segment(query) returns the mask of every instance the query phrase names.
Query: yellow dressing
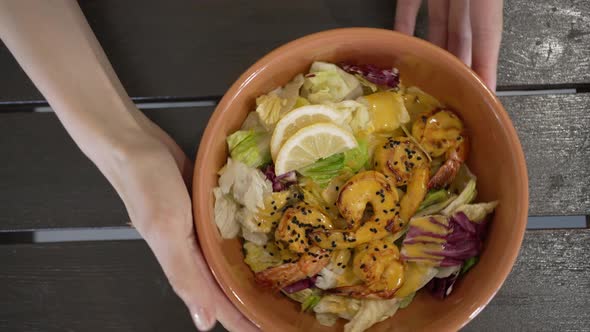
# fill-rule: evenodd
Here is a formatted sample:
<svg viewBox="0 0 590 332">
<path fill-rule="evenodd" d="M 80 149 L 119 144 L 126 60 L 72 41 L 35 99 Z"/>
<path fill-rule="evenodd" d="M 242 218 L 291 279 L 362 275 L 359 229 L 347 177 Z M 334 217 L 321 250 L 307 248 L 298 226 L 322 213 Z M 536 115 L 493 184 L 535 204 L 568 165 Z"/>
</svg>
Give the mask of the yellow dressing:
<svg viewBox="0 0 590 332">
<path fill-rule="evenodd" d="M 398 93 L 390 91 L 382 91 L 363 97 L 369 103 L 369 111 L 371 115 L 375 132 L 390 132 L 399 128 L 401 123 L 407 123 L 409 120 L 409 116 L 403 101 L 402 96 Z"/>
<path fill-rule="evenodd" d="M 446 217 L 442 216 L 429 216 L 425 217 L 415 218 L 411 220 L 411 226 L 417 227 L 421 229 L 422 231 L 431 233 L 439 235 L 448 235 L 448 229 L 441 225 L 436 224 L 430 221 L 430 218 L 435 218 L 439 222 L 444 225 L 448 225 L 448 221 Z"/>
<path fill-rule="evenodd" d="M 441 257 L 436 255 L 428 254 L 428 252 L 438 252 L 443 251 L 442 244 L 436 243 L 418 243 L 414 244 L 404 244 L 403 249 L 405 256 L 412 257 L 421 257 L 436 261 L 441 259 Z"/>
<path fill-rule="evenodd" d="M 407 296 L 415 292 L 419 289 L 424 286 L 424 282 L 425 276 L 427 276 L 429 271 L 432 267 L 420 264 L 412 263 L 406 263 L 405 268 L 405 272 L 404 276 L 405 280 L 401 287 L 397 291 L 395 296 L 398 298 L 402 298 Z"/>
</svg>

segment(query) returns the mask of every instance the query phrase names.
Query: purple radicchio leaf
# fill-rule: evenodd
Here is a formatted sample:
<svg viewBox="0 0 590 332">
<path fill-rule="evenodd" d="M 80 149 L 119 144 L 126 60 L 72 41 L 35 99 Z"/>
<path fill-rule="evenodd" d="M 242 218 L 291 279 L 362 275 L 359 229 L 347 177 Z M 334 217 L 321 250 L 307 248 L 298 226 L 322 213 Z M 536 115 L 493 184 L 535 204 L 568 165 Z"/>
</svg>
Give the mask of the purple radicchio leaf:
<svg viewBox="0 0 590 332">
<path fill-rule="evenodd" d="M 354 65 L 345 63 L 340 65 L 343 70 L 351 74 L 356 74 L 361 76 L 367 80 L 375 84 L 392 88 L 396 88 L 400 82 L 399 71 L 395 68 L 380 68 L 374 65 L 368 64 Z"/>
<path fill-rule="evenodd" d="M 297 182 L 297 177 L 294 171 L 289 172 L 279 176 L 276 176 L 274 169 L 274 165 L 269 164 L 262 170 L 267 179 L 272 182 L 273 192 L 279 192 L 287 189 L 291 185 Z"/>
<path fill-rule="evenodd" d="M 314 286 L 317 278 L 317 276 L 314 276 L 309 278 L 303 279 L 287 286 L 282 289 L 287 293 L 290 294 L 306 289 L 310 288 Z"/>
</svg>

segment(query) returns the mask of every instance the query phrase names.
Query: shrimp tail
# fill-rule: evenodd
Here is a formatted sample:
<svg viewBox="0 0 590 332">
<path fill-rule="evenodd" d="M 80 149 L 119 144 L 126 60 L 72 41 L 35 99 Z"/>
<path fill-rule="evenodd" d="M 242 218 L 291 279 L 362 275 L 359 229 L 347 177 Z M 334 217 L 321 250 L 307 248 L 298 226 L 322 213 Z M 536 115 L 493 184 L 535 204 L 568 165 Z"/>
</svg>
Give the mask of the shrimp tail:
<svg viewBox="0 0 590 332">
<path fill-rule="evenodd" d="M 456 176 L 461 166 L 467 158 L 469 144 L 466 135 L 462 135 L 462 140 L 460 144 L 458 144 L 456 148 L 449 151 L 447 160 L 445 162 L 437 171 L 428 182 L 428 190 L 443 188 L 452 182 Z"/>
<path fill-rule="evenodd" d="M 327 251 L 319 250 L 315 253 L 311 252 L 302 256 L 296 263 L 287 263 L 266 269 L 255 274 L 255 281 L 260 285 L 266 288 L 271 288 L 277 290 L 277 291 L 296 282 L 315 275 L 319 273 L 330 261 L 330 255 Z"/>
</svg>

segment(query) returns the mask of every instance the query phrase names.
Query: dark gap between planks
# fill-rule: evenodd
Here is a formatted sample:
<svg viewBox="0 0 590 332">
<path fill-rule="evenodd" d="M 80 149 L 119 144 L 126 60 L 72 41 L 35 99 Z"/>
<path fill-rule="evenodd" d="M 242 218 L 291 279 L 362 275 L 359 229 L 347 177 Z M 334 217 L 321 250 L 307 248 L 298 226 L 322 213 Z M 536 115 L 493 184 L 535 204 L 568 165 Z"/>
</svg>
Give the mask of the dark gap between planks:
<svg viewBox="0 0 590 332">
<path fill-rule="evenodd" d="M 0 245 L 24 244 L 43 243 L 70 242 L 108 241 L 117 240 L 141 240 L 140 235 L 132 227 L 121 227 L 113 228 L 104 227 L 100 228 L 57 229 L 38 230 L 34 231 L 0 232 Z M 554 229 L 590 229 L 590 216 L 554 216 L 553 218 L 560 218 L 550 223 L 542 222 L 544 217 L 529 217 L 527 224 L 527 231 L 538 231 Z"/>
<path fill-rule="evenodd" d="M 507 92 L 542 91 L 547 90 L 549 94 L 553 94 L 554 90 L 575 90 L 575 93 L 586 93 L 590 92 L 590 84 L 584 83 L 580 84 L 548 84 L 542 85 L 509 85 L 499 86 L 497 89 L 498 92 Z M 153 97 L 133 97 L 132 100 L 136 103 L 140 104 L 159 103 L 166 103 L 195 102 L 207 102 L 218 103 L 222 96 L 188 97 L 162 96 L 155 96 Z M 37 101 L 9 102 L 0 102 L 0 113 L 17 112 L 33 112 L 35 108 L 42 107 L 49 107 L 48 103 L 43 100 L 35 100 Z"/>
</svg>

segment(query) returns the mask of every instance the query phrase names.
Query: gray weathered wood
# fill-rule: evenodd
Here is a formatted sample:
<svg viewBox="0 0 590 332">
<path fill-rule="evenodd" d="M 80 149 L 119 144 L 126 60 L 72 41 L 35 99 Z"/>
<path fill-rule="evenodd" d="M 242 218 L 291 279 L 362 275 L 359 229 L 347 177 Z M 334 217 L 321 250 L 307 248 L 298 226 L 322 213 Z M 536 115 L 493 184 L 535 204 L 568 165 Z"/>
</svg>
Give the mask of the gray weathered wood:
<svg viewBox="0 0 590 332">
<path fill-rule="evenodd" d="M 491 303 L 463 330 L 468 331 L 590 331 L 590 264 L 587 258 L 590 254 L 590 230 L 574 229 L 570 230 L 527 231 L 520 255 L 513 270 L 505 283 Z"/>
<path fill-rule="evenodd" d="M 516 128 L 524 148 L 529 173 L 530 205 L 530 215 L 590 215 L 590 111 L 590 93 L 581 94 L 501 97 L 502 102 L 510 115 Z"/>
<path fill-rule="evenodd" d="M 38 245 L 13 245 L 0 247 L 0 260 L 2 264 L 0 271 L 0 330 L 5 331 L 195 331 L 188 313 L 179 298 L 175 296 L 151 252 L 143 241 L 115 241 Z"/>
<path fill-rule="evenodd" d="M 80 153 L 52 113 L 12 113 L 0 115 L 0 155 L 9 162 L 0 163 L 0 230 L 23 230 L 45 228 L 121 226 L 128 222 L 128 217 L 116 194 L 94 166 Z M 590 127 L 590 94 L 565 95 L 503 97 L 502 100 L 511 116 L 519 133 L 528 163 L 530 186 L 530 215 L 590 215 L 590 141 L 588 128 Z M 194 156 L 199 139 L 213 108 L 204 107 L 169 110 L 148 111 L 148 115 L 170 132 L 190 156 Z"/>
<path fill-rule="evenodd" d="M 126 211 L 119 198 L 108 182 L 74 144 L 53 113 L 9 113 L 0 115 L 0 206 L 0 230 L 22 230 L 61 227 L 82 227 L 123 226 L 129 221 Z M 144 112 L 174 138 L 190 158 L 194 158 L 199 140 L 212 111 L 211 107 L 148 110 Z"/>
<path fill-rule="evenodd" d="M 250 65 L 269 51 L 286 42 L 310 33 L 340 27 L 364 26 L 390 29 L 393 25 L 394 2 L 390 0 L 368 1 L 346 0 L 304 0 L 287 2 L 268 0 L 261 0 L 256 2 L 220 0 L 192 1 L 110 1 L 81 1 L 81 5 L 93 29 L 130 95 L 136 97 L 216 97 L 222 95 L 233 81 Z M 505 26 L 499 65 L 499 87 L 509 87 L 551 85 L 590 84 L 590 2 L 584 0 L 568 1 L 537 0 L 533 6 L 528 0 L 506 0 L 505 5 Z M 42 98 L 5 48 L 0 47 L 0 102 L 38 100 Z M 425 36 L 426 19 L 422 16 L 418 24 L 419 35 Z"/>
<path fill-rule="evenodd" d="M 0 295 L 0 331 L 14 331 L 193 331 L 187 311 L 173 294 L 148 247 L 141 241 L 112 241 L 105 242 L 0 246 Z M 589 253 L 590 230 L 527 231 L 519 259 L 504 285 L 493 300 L 464 331 L 504 330 L 509 331 L 574 331 L 587 330 L 590 325 L 590 315 L 587 309 L 590 304 L 590 266 L 587 259 Z"/>
</svg>

